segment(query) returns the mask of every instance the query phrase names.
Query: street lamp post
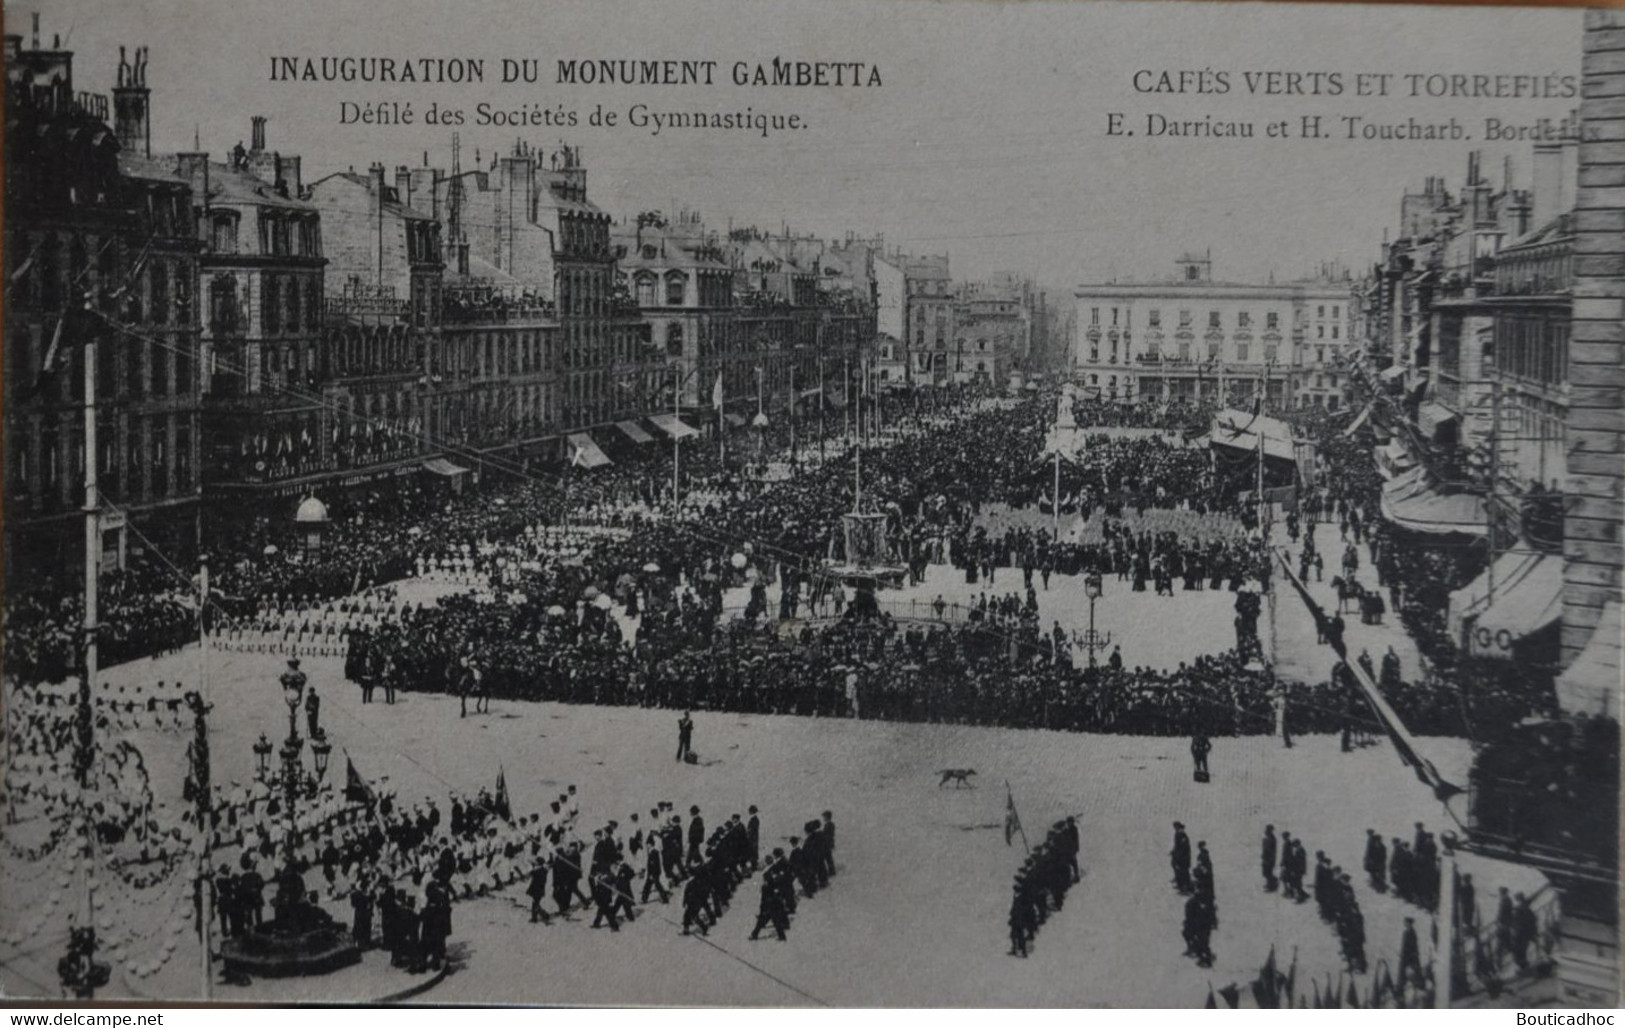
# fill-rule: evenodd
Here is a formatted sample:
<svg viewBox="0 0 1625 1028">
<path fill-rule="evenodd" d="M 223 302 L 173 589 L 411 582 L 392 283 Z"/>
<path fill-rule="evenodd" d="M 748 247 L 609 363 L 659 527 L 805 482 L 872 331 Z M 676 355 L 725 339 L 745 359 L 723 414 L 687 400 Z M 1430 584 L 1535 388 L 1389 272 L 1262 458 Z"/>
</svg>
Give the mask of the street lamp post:
<svg viewBox="0 0 1625 1028">
<path fill-rule="evenodd" d="M 1088 653 L 1089 666 L 1094 669 L 1097 665 L 1096 651 L 1111 645 L 1111 632 L 1099 633 L 1095 627 L 1095 612 L 1096 604 L 1103 594 L 1102 576 L 1096 572 L 1090 572 L 1085 578 L 1085 589 L 1089 604 L 1089 627 L 1082 641 Z"/>
<path fill-rule="evenodd" d="M 314 774 L 306 775 L 300 761 L 305 741 L 299 734 L 297 727 L 298 712 L 303 700 L 307 677 L 299 668 L 297 658 L 292 658 L 279 680 L 289 712 L 289 733 L 280 750 L 282 766 L 279 782 L 273 783 L 281 786 L 285 820 L 284 856 L 285 868 L 274 905 L 279 911 L 303 899 L 303 886 L 298 876 L 296 855 L 297 837 L 296 806 L 301 790 L 314 797 L 325 778 L 332 747 L 320 729 L 312 731 L 311 750 L 314 761 Z M 263 734 L 253 748 L 262 780 L 267 770 L 271 745 Z"/>
</svg>

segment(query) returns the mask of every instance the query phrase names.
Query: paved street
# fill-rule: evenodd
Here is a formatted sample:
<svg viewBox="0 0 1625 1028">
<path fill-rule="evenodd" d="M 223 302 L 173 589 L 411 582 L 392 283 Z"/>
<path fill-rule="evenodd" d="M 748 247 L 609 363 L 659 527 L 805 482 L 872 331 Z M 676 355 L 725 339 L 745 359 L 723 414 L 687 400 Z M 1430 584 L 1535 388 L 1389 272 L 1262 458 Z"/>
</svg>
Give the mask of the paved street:
<svg viewBox="0 0 1625 1028">
<path fill-rule="evenodd" d="M 359 704 L 359 691 L 342 683 L 339 659 L 306 660 L 335 749 L 333 776 L 347 754 L 367 778 L 394 788 L 404 803 L 492 786 L 504 769 L 517 813 L 541 806 L 567 784 L 579 785 L 588 826 L 669 800 L 684 808 L 695 802 L 713 819 L 755 803 L 763 809 L 764 836 L 778 839 L 824 808 L 837 814 L 841 873 L 829 890 L 802 903 L 788 942 L 747 942 L 757 887 L 748 883 L 707 943 L 678 936 L 673 907 L 660 907 L 616 935 L 575 923 L 534 927 L 512 897 L 458 904 L 453 940 L 463 964 L 425 998 L 476 1003 L 496 993 L 546 1003 L 811 1003 L 735 957 L 822 999 L 842 1004 L 1149 1004 L 1202 1001 L 1207 985 L 1252 977 L 1274 940 L 1284 962 L 1297 944 L 1302 975 L 1337 970 L 1336 936 L 1312 911 L 1261 892 L 1256 837 L 1268 820 L 1350 868 L 1358 868 L 1365 825 L 1407 836 L 1414 820 L 1450 827 L 1441 809 L 1385 744 L 1342 755 L 1333 736 L 1303 739 L 1289 751 L 1268 737 L 1218 741 L 1209 786 L 1191 783 L 1185 740 L 703 713 L 696 717 L 699 766 L 674 766 L 675 712 L 497 701 L 490 715 L 457 719 L 455 699 L 407 693 L 396 706 Z M 1003 960 L 1009 879 L 1021 857 L 1001 837 L 1007 779 L 1030 838 L 1066 812 L 1081 814 L 1085 879 L 1041 933 L 1031 960 Z M 209 668 L 216 781 L 245 782 L 252 773 L 251 743 L 262 730 L 275 739 L 287 724 L 274 655 L 216 653 Z M 1214 852 L 1221 918 L 1214 969 L 1204 971 L 1179 955 L 1180 899 L 1167 884 L 1168 823 L 1178 817 Z M 383 968 L 374 955 L 363 966 L 302 984 L 304 999 L 382 996 L 411 986 L 413 977 Z M 119 975 L 112 995 L 193 995 L 197 988 L 197 943 L 183 930 L 171 959 L 151 978 Z M 45 931 L 24 955 L 0 947 L 0 981 L 12 992 L 36 991 L 49 980 L 62 933 Z M 1416 911 L 1358 885 L 1375 958 L 1396 956 L 1401 916 Z M 130 736 L 147 754 L 158 796 L 179 797 L 182 770 L 175 733 Z M 111 690 L 195 672 L 194 650 L 113 669 Z M 151 932 L 159 915 L 115 886 L 103 890 L 112 920 Z M 1530 875 L 1468 859 L 1483 898 L 1498 882 L 1528 888 Z M 1446 777 L 1464 778 L 1468 749 L 1457 740 L 1427 740 Z M 0 884 L 11 898 L 40 895 L 23 877 L 33 869 L 8 860 Z M 975 767 L 975 789 L 938 789 L 936 772 L 944 767 Z M 288 983 L 257 983 L 239 992 L 244 999 L 286 998 Z M 620 974 L 628 958 L 648 974 Z"/>
</svg>

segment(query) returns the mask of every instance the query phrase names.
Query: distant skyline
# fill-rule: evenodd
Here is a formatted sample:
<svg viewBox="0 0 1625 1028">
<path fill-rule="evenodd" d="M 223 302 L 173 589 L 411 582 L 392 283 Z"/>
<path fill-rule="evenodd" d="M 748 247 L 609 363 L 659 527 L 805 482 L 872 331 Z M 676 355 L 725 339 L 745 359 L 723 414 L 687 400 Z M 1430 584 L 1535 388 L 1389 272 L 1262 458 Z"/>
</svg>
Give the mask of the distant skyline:
<svg viewBox="0 0 1625 1028">
<path fill-rule="evenodd" d="M 1388 120 L 1456 118 L 1474 128 L 1488 115 L 1519 124 L 1564 117 L 1579 100 L 1365 101 L 1344 97 L 1144 96 L 1130 86 L 1135 70 L 1264 70 L 1465 74 L 1579 75 L 1580 10 L 1556 10 L 1207 4 L 1003 3 L 829 0 L 791 4 L 776 0 L 565 0 L 549 4 L 285 0 L 251 5 L 191 0 L 48 0 L 8 11 L 6 32 L 28 36 L 31 11 L 42 13 L 42 44 L 61 34 L 75 55 L 76 89 L 110 93 L 121 46 L 149 46 L 154 153 L 191 150 L 195 136 L 219 160 L 248 135 L 250 115 L 266 114 L 270 149 L 303 156 L 305 181 L 352 166 L 450 164 L 451 129 L 420 124 L 427 105 L 517 107 L 625 110 L 639 101 L 656 110 L 799 113 L 811 127 L 767 139 L 739 133 L 461 126 L 464 168 L 521 138 L 549 150 L 562 141 L 583 149 L 592 200 L 620 221 L 642 210 L 696 210 L 717 230 L 746 223 L 837 237 L 853 231 L 923 254 L 950 253 L 956 280 L 1014 270 L 1055 289 L 1115 279 L 1166 277 L 1182 250 L 1212 250 L 1215 278 L 1238 281 L 1301 279 L 1331 260 L 1359 273 L 1376 260 L 1384 230 L 1397 227 L 1400 196 L 1436 174 L 1455 192 L 1476 146 L 1496 187 L 1509 154 L 1519 186 L 1529 186 L 1530 143 L 1216 140 L 1107 137 L 1107 112 L 1124 112 L 1138 126 L 1147 112 L 1264 121 L 1357 113 Z M 721 69 L 774 58 L 864 62 L 881 70 L 882 87 L 800 88 L 558 86 L 551 82 L 556 60 L 606 57 L 715 59 Z M 329 56 L 341 32 L 354 56 L 461 56 L 486 58 L 485 86 L 272 83 L 271 56 Z M 411 101 L 420 123 L 409 127 L 339 126 L 339 102 Z M 502 57 L 538 59 L 542 83 L 505 86 L 491 81 Z"/>
</svg>

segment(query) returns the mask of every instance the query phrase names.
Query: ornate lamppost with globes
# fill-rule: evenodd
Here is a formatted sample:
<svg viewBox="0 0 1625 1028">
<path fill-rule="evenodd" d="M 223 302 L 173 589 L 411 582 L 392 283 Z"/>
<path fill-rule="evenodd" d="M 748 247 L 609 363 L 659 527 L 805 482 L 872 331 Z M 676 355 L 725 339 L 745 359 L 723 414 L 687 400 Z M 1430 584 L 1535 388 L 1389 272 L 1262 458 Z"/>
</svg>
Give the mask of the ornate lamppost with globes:
<svg viewBox="0 0 1625 1028">
<path fill-rule="evenodd" d="M 311 748 L 315 769 L 313 774 L 306 774 L 300 759 L 305 742 L 298 732 L 298 713 L 303 701 L 307 677 L 299 668 L 298 658 L 292 658 L 279 680 L 289 712 L 289 733 L 280 750 L 282 769 L 268 784 L 281 787 L 285 821 L 285 871 L 275 904 L 279 907 L 300 900 L 302 889 L 293 890 L 291 883 L 297 880 L 296 861 L 297 832 L 296 805 L 302 791 L 308 798 L 316 795 L 324 781 L 332 747 L 320 729 L 313 733 Z M 269 770 L 270 743 L 263 734 L 253 747 L 261 780 L 265 780 Z"/>
<path fill-rule="evenodd" d="M 1090 668 L 1094 668 L 1097 664 L 1096 652 L 1111 645 L 1111 632 L 1099 633 L 1095 627 L 1095 610 L 1096 604 L 1103 594 L 1103 584 L 1101 574 L 1091 571 L 1085 578 L 1085 590 L 1089 603 L 1089 626 L 1081 642 L 1087 650 Z"/>
</svg>

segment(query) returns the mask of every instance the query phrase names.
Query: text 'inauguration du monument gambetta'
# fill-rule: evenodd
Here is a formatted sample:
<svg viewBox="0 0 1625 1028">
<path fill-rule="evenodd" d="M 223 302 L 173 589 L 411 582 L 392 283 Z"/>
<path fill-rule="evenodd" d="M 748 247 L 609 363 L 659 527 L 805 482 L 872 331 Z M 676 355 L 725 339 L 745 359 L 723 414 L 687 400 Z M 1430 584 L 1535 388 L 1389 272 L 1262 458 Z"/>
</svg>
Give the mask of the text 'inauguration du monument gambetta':
<svg viewBox="0 0 1625 1028">
<path fill-rule="evenodd" d="M 338 98 L 338 122 L 348 126 L 432 125 L 513 128 L 591 127 L 640 131 L 652 136 L 698 130 L 742 133 L 762 137 L 809 128 L 807 117 L 776 102 L 778 94 L 815 89 L 876 88 L 885 84 L 880 67 L 874 63 L 775 56 L 727 61 L 712 59 L 561 59 L 456 57 L 328 56 L 272 55 L 269 62 L 271 83 L 314 83 L 361 87 L 355 96 Z M 767 106 L 672 101 L 673 92 L 661 92 L 662 101 L 579 104 L 582 87 L 685 87 L 699 97 L 708 86 L 763 90 Z M 467 98 L 470 87 L 507 87 L 484 98 Z M 568 94 L 568 101 L 546 95 L 548 86 Z M 536 95 L 527 96 L 512 87 L 538 87 Z"/>
</svg>

